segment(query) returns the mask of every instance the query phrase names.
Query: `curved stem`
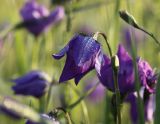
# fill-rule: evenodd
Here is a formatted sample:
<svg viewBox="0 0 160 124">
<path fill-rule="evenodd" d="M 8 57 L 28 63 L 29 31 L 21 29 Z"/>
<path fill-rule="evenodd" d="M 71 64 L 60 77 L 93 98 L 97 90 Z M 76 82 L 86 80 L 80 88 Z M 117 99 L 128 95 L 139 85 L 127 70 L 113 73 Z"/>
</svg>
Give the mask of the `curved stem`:
<svg viewBox="0 0 160 124">
<path fill-rule="evenodd" d="M 105 40 L 109 51 L 109 56 L 110 54 L 111 61 L 113 72 L 114 85 L 116 98 L 116 107 L 117 115 L 116 119 L 117 118 L 116 120 L 118 120 L 117 123 L 120 124 L 121 124 L 121 120 L 120 105 L 120 92 L 118 84 L 118 75 L 119 61 L 117 56 L 113 56 L 112 54 L 112 51 L 109 43 L 107 39 L 107 37 L 104 33 L 100 32 L 96 32 L 93 36 L 94 39 L 97 40 L 99 34 L 102 35 Z M 118 60 L 118 64 L 117 62 Z"/>
<path fill-rule="evenodd" d="M 104 33 L 100 32 L 95 32 L 97 33 L 94 33 L 93 37 L 96 41 L 97 39 L 99 34 L 102 35 L 106 42 L 109 52 L 110 58 L 112 58 L 112 51 L 109 43 L 107 39 L 107 37 Z"/>
</svg>

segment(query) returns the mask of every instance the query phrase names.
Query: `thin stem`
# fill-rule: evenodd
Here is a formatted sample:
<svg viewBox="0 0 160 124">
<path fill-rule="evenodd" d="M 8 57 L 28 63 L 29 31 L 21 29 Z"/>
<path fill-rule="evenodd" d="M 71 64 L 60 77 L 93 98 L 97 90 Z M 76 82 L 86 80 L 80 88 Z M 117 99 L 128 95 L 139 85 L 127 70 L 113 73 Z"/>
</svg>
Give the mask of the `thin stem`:
<svg viewBox="0 0 160 124">
<path fill-rule="evenodd" d="M 159 46 L 160 48 L 160 43 L 153 34 L 154 33 L 151 33 L 147 31 L 140 27 L 138 29 L 149 35 L 151 37 L 152 37 Z"/>
<path fill-rule="evenodd" d="M 131 50 L 133 61 L 134 68 L 135 78 L 135 86 L 138 98 L 137 99 L 138 108 L 139 112 L 138 110 L 139 114 L 138 112 L 139 119 L 139 123 L 142 124 L 146 123 L 144 121 L 144 114 L 143 101 L 141 99 L 139 91 L 140 91 L 140 85 L 138 76 L 138 72 L 136 60 L 136 55 L 137 57 L 136 52 L 133 42 L 131 42 Z M 131 34 L 131 41 L 133 41 L 132 36 Z"/>
<path fill-rule="evenodd" d="M 107 39 L 107 37 L 104 33 L 100 32 L 96 32 L 93 37 L 96 41 L 100 33 L 100 35 L 102 35 L 106 42 L 109 52 L 110 58 L 112 58 L 112 51 L 109 43 Z"/>
<path fill-rule="evenodd" d="M 97 85 L 94 86 L 89 90 L 75 102 L 67 107 L 68 110 L 71 110 L 72 109 L 80 103 L 83 99 L 89 95 L 95 90 L 99 83 L 99 82 L 95 84 Z"/>
<path fill-rule="evenodd" d="M 120 109 L 121 111 L 121 107 L 120 103 L 121 105 L 120 98 L 120 92 L 118 84 L 118 70 L 114 69 L 113 70 L 113 77 L 115 84 L 114 82 L 115 88 L 116 102 L 117 115 L 116 122 L 119 124 L 121 124 L 121 114 Z M 114 68 L 114 67 L 113 66 L 113 68 Z"/>
<path fill-rule="evenodd" d="M 85 119 L 85 123 L 88 124 L 90 123 L 88 112 L 86 105 L 84 101 L 82 101 L 81 104 L 83 111 Z M 80 92 L 72 85 L 71 85 L 73 88 L 76 94 L 80 96 Z"/>
<path fill-rule="evenodd" d="M 55 83 L 56 82 L 53 78 L 51 82 L 52 83 L 50 83 L 47 96 L 46 103 L 46 108 L 47 110 L 50 102 L 51 96 L 52 87 Z"/>
<path fill-rule="evenodd" d="M 116 118 L 118 119 L 117 123 L 120 124 L 121 124 L 121 119 L 120 104 L 120 92 L 118 84 L 118 69 L 115 64 L 116 64 L 116 59 L 113 58 L 116 57 L 112 55 L 112 51 L 109 43 L 105 34 L 101 32 L 96 32 L 93 37 L 93 38 L 97 40 L 99 34 L 102 35 L 105 40 L 109 51 L 109 56 L 110 54 L 111 61 L 113 72 L 114 85 L 116 98 L 116 105 L 117 117 Z M 118 61 L 118 67 L 119 65 L 119 59 Z M 118 57 L 117 58 L 118 60 Z"/>
</svg>

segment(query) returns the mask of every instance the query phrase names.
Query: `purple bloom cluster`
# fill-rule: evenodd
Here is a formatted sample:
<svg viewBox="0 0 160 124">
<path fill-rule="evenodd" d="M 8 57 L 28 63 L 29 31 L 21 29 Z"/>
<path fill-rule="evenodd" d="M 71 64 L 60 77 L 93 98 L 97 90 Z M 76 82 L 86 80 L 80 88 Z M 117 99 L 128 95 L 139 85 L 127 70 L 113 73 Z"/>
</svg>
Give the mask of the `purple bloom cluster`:
<svg viewBox="0 0 160 124">
<path fill-rule="evenodd" d="M 67 55 L 66 62 L 60 78 L 59 82 L 62 82 L 75 78 L 75 83 L 78 84 L 79 80 L 90 71 L 94 68 L 97 72 L 98 77 L 100 82 L 109 90 L 113 92 L 115 92 L 114 82 L 113 77 L 113 69 L 111 60 L 107 55 L 103 54 L 102 49 L 101 51 L 101 46 L 93 37 L 82 35 L 78 34 L 80 35 L 75 35 L 71 40 L 58 54 L 54 54 L 53 56 L 56 60 L 62 58 L 66 53 Z M 135 75 L 133 59 L 132 58 L 122 45 L 120 44 L 118 48 L 117 55 L 119 59 L 118 81 L 119 89 L 120 89 L 120 93 L 123 97 L 128 95 L 128 99 L 130 99 L 131 107 L 131 114 L 136 121 L 137 115 L 138 114 L 135 114 L 137 110 L 133 108 L 135 106 L 137 97 L 134 95 L 135 89 Z M 144 91 L 143 97 L 145 101 L 144 103 L 145 109 L 146 120 L 148 121 L 151 117 L 151 113 L 149 108 L 150 104 L 153 100 L 150 101 L 150 96 L 155 92 L 155 88 L 157 77 L 155 73 L 149 64 L 145 61 L 139 58 L 138 58 L 136 62 L 138 69 L 138 75 L 140 82 L 140 86 L 145 88 L 144 89 L 145 93 Z M 93 94 L 95 98 L 95 96 L 97 95 Z"/>
<path fill-rule="evenodd" d="M 60 6 L 56 7 L 55 10 L 50 13 L 49 13 L 48 9 L 43 6 L 44 5 L 40 5 L 34 0 L 28 0 L 22 8 L 20 12 L 21 15 L 24 21 L 25 23 L 26 21 L 26 27 L 30 32 L 36 36 L 40 35 L 41 31 L 42 32 L 48 27 L 52 24 L 55 24 L 59 22 L 63 19 L 65 15 L 64 8 Z"/>
<path fill-rule="evenodd" d="M 119 66 L 118 81 L 121 94 L 126 94 L 128 92 L 132 92 L 134 89 L 134 71 L 132 59 L 126 51 L 122 45 L 119 45 L 117 55 L 119 59 L 120 67 Z M 110 90 L 114 92 L 115 91 L 114 86 L 113 75 L 113 71 L 111 63 L 111 60 L 105 55 L 103 55 L 99 62 L 97 62 L 102 64 L 97 64 L 96 68 L 97 70 L 99 79 L 103 85 L 107 87 Z"/>
</svg>

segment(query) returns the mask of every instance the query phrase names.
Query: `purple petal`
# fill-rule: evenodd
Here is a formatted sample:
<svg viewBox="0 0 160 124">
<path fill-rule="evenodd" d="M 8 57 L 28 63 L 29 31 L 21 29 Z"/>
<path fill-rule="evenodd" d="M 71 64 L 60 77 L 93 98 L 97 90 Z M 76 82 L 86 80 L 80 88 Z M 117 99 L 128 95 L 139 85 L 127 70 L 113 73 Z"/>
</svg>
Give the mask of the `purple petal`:
<svg viewBox="0 0 160 124">
<path fill-rule="evenodd" d="M 56 59 L 61 59 L 66 53 L 69 49 L 69 45 L 67 45 L 61 50 L 60 51 L 60 52 L 56 54 L 51 55 Z"/>
<path fill-rule="evenodd" d="M 84 36 L 82 35 L 78 35 L 76 39 L 74 39 L 75 41 L 74 43 L 73 41 L 71 45 L 73 46 L 70 48 L 73 48 L 72 53 L 73 51 L 72 55 L 73 54 L 76 65 L 81 66 L 86 62 L 90 60 L 93 56 L 94 58 L 97 56 L 95 56 L 99 50 L 100 48 L 100 44 L 91 37 Z"/>
<path fill-rule="evenodd" d="M 80 73 L 80 69 L 76 66 L 73 60 L 74 59 L 69 56 L 67 56 L 67 57 L 64 68 L 60 77 L 60 78 L 59 82 L 63 82 L 69 80 L 73 78 L 79 73 Z"/>
</svg>

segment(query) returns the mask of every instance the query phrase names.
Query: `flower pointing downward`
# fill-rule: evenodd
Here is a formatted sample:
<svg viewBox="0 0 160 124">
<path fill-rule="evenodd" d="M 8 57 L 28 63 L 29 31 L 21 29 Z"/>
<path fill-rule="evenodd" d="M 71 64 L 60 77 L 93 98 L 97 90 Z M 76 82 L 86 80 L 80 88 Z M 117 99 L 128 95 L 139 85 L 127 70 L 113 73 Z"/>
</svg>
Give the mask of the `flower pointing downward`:
<svg viewBox="0 0 160 124">
<path fill-rule="evenodd" d="M 63 82 L 69 80 L 73 78 L 75 78 L 75 83 L 78 84 L 79 80 L 90 71 L 95 68 L 95 63 L 97 55 L 100 53 L 101 49 L 101 47 L 99 43 L 92 37 L 87 36 L 80 34 L 76 35 L 75 35 L 70 41 L 59 53 L 55 54 L 53 54 L 53 57 L 56 59 L 60 59 L 66 54 L 67 56 L 64 68 L 60 77 L 59 82 Z"/>
</svg>

